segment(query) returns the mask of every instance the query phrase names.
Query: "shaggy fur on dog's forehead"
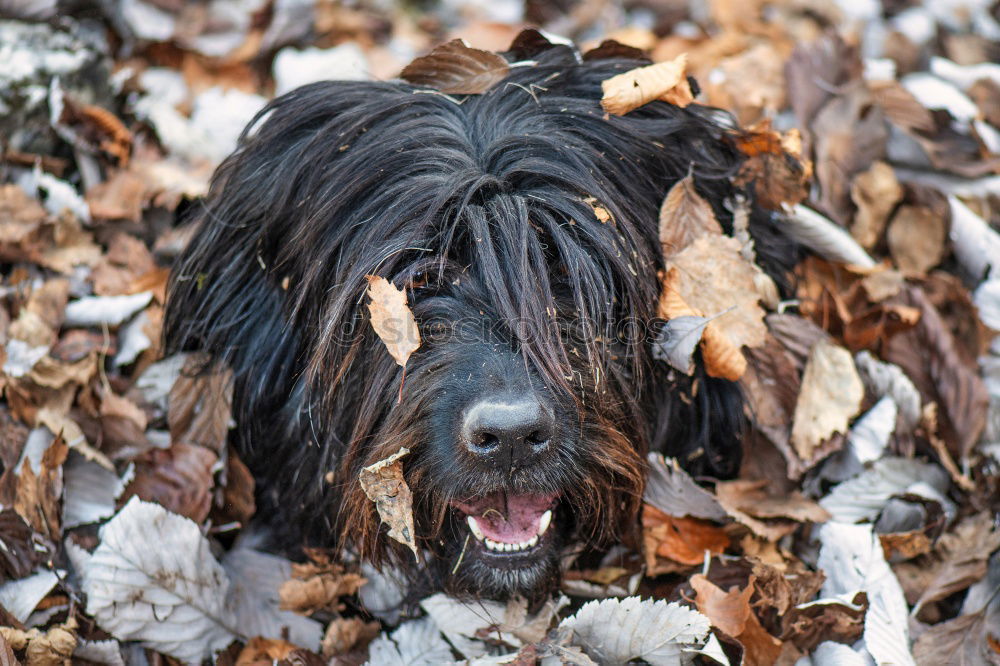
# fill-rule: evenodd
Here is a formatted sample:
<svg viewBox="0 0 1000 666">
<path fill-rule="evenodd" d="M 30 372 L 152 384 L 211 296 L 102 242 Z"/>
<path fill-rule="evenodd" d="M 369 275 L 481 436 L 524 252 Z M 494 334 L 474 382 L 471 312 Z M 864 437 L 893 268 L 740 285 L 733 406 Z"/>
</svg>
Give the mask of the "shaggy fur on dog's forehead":
<svg viewBox="0 0 1000 666">
<path fill-rule="evenodd" d="M 512 67 L 508 78 L 482 95 L 454 97 L 402 83 L 325 82 L 306 86 L 273 101 L 245 131 L 239 150 L 218 169 L 195 237 L 173 273 L 165 329 L 167 351 L 202 349 L 235 370 L 236 446 L 256 474 L 262 503 L 277 513 L 308 515 L 306 525 L 278 519 L 275 530 L 326 545 L 342 531 L 372 558 L 387 548 L 372 507 L 356 487 L 359 468 L 427 437 L 427 416 L 435 396 L 434 373 L 449 362 L 447 345 L 426 345 L 414 357 L 397 405 L 402 375 L 368 325 L 363 307 L 367 275 L 379 275 L 407 288 L 418 322 L 485 320 L 497 338 L 523 357 L 526 370 L 557 398 L 575 405 L 582 415 L 578 436 L 592 437 L 602 445 L 565 462 L 564 476 L 588 494 L 595 525 L 605 538 L 632 529 L 641 497 L 643 456 L 649 446 L 701 452 L 706 470 L 725 474 L 734 464 L 733 443 L 743 420 L 736 386 L 700 375 L 703 390 L 678 399 L 691 385 L 686 378 L 668 380 L 663 367 L 653 367 L 647 336 L 611 336 L 624 318 L 646 325 L 655 315 L 661 257 L 657 232 L 657 211 L 668 187 L 689 172 L 726 227 L 731 219 L 723 202 L 735 192 L 728 179 L 741 162 L 719 113 L 694 105 L 684 110 L 659 101 L 619 118 L 600 109 L 601 81 L 641 64 L 630 60 L 578 63 L 566 48 L 539 53 L 534 64 Z M 409 474 L 415 489 L 434 487 L 434 460 L 419 457 Z M 417 496 L 418 512 L 439 513 L 449 489 Z M 781 264 L 780 243 L 757 244 L 765 268 Z M 759 213 L 750 220 L 757 239 L 775 235 Z"/>
</svg>

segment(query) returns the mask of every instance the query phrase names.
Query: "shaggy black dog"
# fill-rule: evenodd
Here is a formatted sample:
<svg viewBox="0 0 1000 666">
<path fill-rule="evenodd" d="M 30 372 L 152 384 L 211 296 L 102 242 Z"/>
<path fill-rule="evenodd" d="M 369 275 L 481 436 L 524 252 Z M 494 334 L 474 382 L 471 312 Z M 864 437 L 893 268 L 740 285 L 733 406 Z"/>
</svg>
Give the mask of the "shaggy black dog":
<svg viewBox="0 0 1000 666">
<path fill-rule="evenodd" d="M 732 221 L 725 202 L 737 193 L 729 179 L 742 161 L 723 113 L 695 105 L 683 109 L 657 101 L 619 118 L 600 109 L 601 81 L 645 63 L 621 58 L 583 62 L 566 46 L 543 49 L 484 94 L 457 97 L 398 82 L 327 82 L 308 85 L 274 100 L 245 131 L 238 150 L 219 168 L 200 216 L 200 229 L 173 271 L 166 325 L 167 351 L 200 350 L 233 368 L 235 379 L 233 444 L 258 481 L 258 514 L 278 543 L 346 547 L 377 563 L 407 564 L 422 584 L 479 597 L 539 596 L 558 578 L 559 553 L 570 544 L 594 547 L 633 538 L 643 491 L 645 456 L 650 449 L 676 456 L 697 473 L 726 476 L 736 471 L 745 416 L 738 386 L 697 372 L 694 378 L 677 376 L 650 355 L 662 263 L 657 227 L 658 209 L 669 187 L 689 172 L 725 226 Z M 358 471 L 403 447 L 413 452 L 402 460 L 413 501 L 422 565 L 390 538 L 358 484 Z M 403 373 L 369 325 L 365 294 L 368 275 L 382 276 L 405 288 L 424 339 Z M 767 215 L 755 212 L 751 224 L 765 269 L 779 273 L 782 257 Z"/>
</svg>

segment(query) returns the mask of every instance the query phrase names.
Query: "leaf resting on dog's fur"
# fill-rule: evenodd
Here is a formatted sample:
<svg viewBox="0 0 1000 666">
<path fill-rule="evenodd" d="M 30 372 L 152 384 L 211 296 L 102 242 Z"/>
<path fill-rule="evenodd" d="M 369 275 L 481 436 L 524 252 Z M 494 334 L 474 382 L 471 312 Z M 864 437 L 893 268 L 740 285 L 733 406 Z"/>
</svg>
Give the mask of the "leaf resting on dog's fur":
<svg viewBox="0 0 1000 666">
<path fill-rule="evenodd" d="M 681 664 L 682 649 L 703 644 L 707 638 L 710 627 L 709 619 L 700 613 L 673 602 L 642 600 L 638 597 L 588 602 L 573 616 L 562 621 L 559 627 L 568 627 L 574 630 L 573 644 L 581 646 L 589 656 L 601 664 L 624 664 L 634 659 L 643 659 L 653 666 Z"/>
<path fill-rule="evenodd" d="M 412 508 L 412 494 L 404 479 L 401 458 L 409 453 L 409 449 L 402 447 L 396 453 L 383 460 L 362 469 L 359 475 L 359 481 L 367 497 L 376 504 L 376 508 L 382 521 L 390 527 L 388 535 L 411 549 L 415 557 L 419 560 L 414 538 L 414 524 Z"/>
<path fill-rule="evenodd" d="M 366 276 L 369 283 L 368 295 L 371 299 L 369 309 L 373 328 L 389 352 L 399 365 L 405 367 L 409 357 L 421 344 L 420 334 L 411 310 L 407 307 L 405 291 L 397 288 L 385 278 L 374 276 Z"/>
<path fill-rule="evenodd" d="M 686 74 L 687 54 L 681 54 L 672 60 L 634 69 L 610 78 L 602 82 L 603 95 L 601 103 L 605 111 L 615 115 L 623 115 L 641 106 L 658 99 L 675 105 L 682 108 L 688 106 L 694 99 Z"/>
<path fill-rule="evenodd" d="M 503 57 L 492 52 L 471 48 L 462 39 L 455 39 L 435 48 L 430 54 L 417 58 L 404 68 L 400 75 L 401 78 L 416 85 L 431 87 L 448 94 L 481 94 L 506 77 L 509 71 L 509 65 Z"/>
</svg>

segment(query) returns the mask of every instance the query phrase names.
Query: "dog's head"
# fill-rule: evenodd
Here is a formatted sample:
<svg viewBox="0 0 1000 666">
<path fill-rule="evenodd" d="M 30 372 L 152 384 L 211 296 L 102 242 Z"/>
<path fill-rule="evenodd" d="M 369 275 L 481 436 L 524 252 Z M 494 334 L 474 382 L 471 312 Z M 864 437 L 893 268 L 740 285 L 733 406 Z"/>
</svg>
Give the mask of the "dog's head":
<svg viewBox="0 0 1000 666">
<path fill-rule="evenodd" d="M 538 593 L 557 577 L 560 550 L 571 543 L 594 545 L 631 537 L 642 497 L 645 450 L 672 438 L 710 449 L 705 420 L 706 385 L 684 396 L 649 359 L 661 264 L 656 213 L 667 188 L 690 171 L 719 214 L 737 158 L 712 110 L 655 102 L 624 117 L 608 117 L 600 107 L 601 81 L 643 63 L 621 60 L 579 64 L 564 48 L 543 53 L 482 95 L 455 98 L 400 83 L 326 83 L 304 87 L 272 102 L 217 173 L 199 232 L 173 275 L 166 327 L 168 349 L 205 349 L 233 367 L 237 383 L 235 405 L 238 447 L 259 480 L 261 502 L 310 542 L 347 545 L 376 561 L 412 562 L 412 555 L 390 540 L 358 482 L 359 470 L 407 446 L 404 471 L 414 497 L 417 543 L 440 584 L 455 592 L 494 597 Z M 368 325 L 365 292 L 367 275 L 380 275 L 405 289 L 423 340 L 403 372 Z"/>
</svg>

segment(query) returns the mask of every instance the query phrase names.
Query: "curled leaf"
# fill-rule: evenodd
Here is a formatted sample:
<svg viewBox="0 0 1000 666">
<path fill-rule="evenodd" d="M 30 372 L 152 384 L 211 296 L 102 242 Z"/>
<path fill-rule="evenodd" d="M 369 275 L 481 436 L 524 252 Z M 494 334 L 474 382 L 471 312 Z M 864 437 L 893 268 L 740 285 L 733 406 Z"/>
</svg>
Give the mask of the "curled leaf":
<svg viewBox="0 0 1000 666">
<path fill-rule="evenodd" d="M 615 115 L 623 115 L 654 100 L 662 100 L 683 108 L 693 102 L 694 97 L 686 76 L 687 54 L 681 54 L 672 60 L 634 69 L 610 78 L 602 82 L 603 95 L 601 103 L 605 111 Z"/>
<path fill-rule="evenodd" d="M 371 299 L 369 309 L 373 328 L 389 352 L 399 365 L 405 367 L 410 356 L 421 344 L 420 333 L 412 313 L 407 305 L 405 291 L 398 289 L 390 282 L 384 278 L 375 276 L 367 276 L 369 284 L 368 295 Z"/>
<path fill-rule="evenodd" d="M 388 535 L 411 549 L 417 559 L 418 557 L 414 534 L 414 523 L 412 507 L 412 493 L 404 479 L 401 458 L 409 453 L 408 448 L 402 447 L 395 454 L 363 469 L 359 475 L 360 484 L 369 499 L 374 502 L 380 517 L 389 527 Z"/>
<path fill-rule="evenodd" d="M 428 55 L 417 58 L 404 68 L 400 75 L 401 78 L 414 84 L 434 88 L 448 94 L 479 94 L 484 92 L 507 76 L 510 64 L 501 56 L 491 52 L 472 48 L 460 39 L 455 39 L 437 47 Z"/>
</svg>

